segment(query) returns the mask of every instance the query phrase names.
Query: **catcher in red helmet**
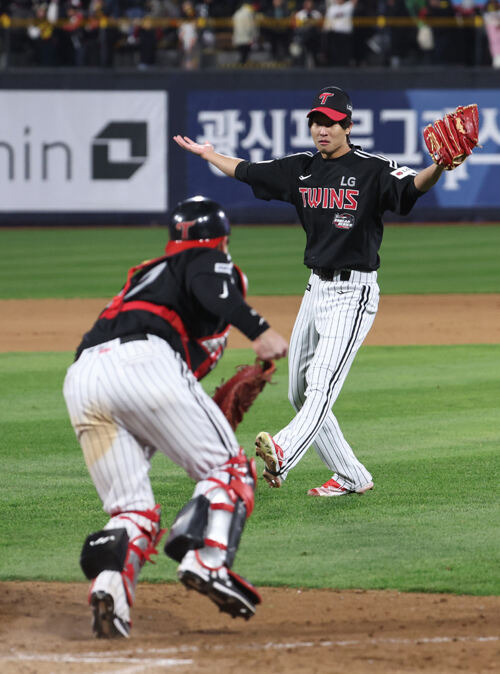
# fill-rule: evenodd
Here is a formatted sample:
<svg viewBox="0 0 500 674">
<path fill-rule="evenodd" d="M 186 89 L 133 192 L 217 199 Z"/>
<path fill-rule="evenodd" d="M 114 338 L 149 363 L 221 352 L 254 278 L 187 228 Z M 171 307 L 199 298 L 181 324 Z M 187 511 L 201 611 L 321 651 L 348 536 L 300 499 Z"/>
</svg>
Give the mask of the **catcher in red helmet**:
<svg viewBox="0 0 500 674">
<path fill-rule="evenodd" d="M 85 461 L 108 518 L 102 528 L 86 537 L 79 559 L 83 572 L 91 582 L 89 597 L 94 635 L 101 638 L 128 637 L 131 629 L 131 610 L 141 567 L 155 552 L 165 530 L 160 525 L 160 504 L 156 503 L 149 478 L 150 460 L 157 451 L 166 455 L 185 470 L 196 483 L 192 497 L 171 524 L 164 552 L 179 563 L 178 576 L 183 584 L 209 597 L 224 613 L 249 620 L 261 600 L 255 587 L 231 570 L 244 525 L 254 506 L 255 462 L 247 459 L 234 434 L 232 425 L 217 403 L 209 397 L 198 381 L 215 367 L 224 350 L 230 325 L 234 325 L 249 338 L 258 358 L 267 361 L 287 355 L 287 343 L 245 300 L 246 284 L 243 275 L 228 255 L 229 220 L 219 204 L 199 195 L 178 204 L 169 221 L 170 238 L 162 255 L 130 268 L 120 292 L 107 304 L 81 342 L 64 381 L 64 394 L 72 426 L 81 445 Z M 254 373 L 260 390 L 272 371 L 272 361 Z M 241 409 L 232 392 L 230 409 Z"/>
</svg>

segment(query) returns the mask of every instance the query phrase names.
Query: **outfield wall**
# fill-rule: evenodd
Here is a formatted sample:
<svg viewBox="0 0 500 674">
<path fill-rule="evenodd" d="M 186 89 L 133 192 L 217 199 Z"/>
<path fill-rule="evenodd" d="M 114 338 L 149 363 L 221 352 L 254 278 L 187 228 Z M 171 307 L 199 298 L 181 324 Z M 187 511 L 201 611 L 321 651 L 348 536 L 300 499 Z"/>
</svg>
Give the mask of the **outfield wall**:
<svg viewBox="0 0 500 674">
<path fill-rule="evenodd" d="M 325 85 L 336 84 L 348 90 L 355 106 L 352 140 L 369 152 L 378 153 L 418 170 L 430 163 L 422 138 L 423 127 L 452 108 L 474 102 L 480 105 L 480 148 L 460 168 L 446 173 L 436 188 L 418 202 L 409 219 L 417 221 L 469 220 L 473 221 L 500 220 L 500 72 L 490 69 L 452 69 L 443 71 L 432 69 L 347 71 L 327 69 L 307 70 L 279 70 L 127 71 L 37 70 L 0 73 L 2 104 L 0 108 L 0 224 L 152 224 L 164 222 L 169 209 L 184 197 L 203 193 L 223 203 L 234 222 L 296 222 L 295 210 L 289 205 L 255 200 L 249 187 L 220 175 L 205 162 L 181 150 L 170 138 L 177 133 L 212 142 L 220 152 L 257 161 L 311 149 L 306 117 L 314 92 Z"/>
</svg>

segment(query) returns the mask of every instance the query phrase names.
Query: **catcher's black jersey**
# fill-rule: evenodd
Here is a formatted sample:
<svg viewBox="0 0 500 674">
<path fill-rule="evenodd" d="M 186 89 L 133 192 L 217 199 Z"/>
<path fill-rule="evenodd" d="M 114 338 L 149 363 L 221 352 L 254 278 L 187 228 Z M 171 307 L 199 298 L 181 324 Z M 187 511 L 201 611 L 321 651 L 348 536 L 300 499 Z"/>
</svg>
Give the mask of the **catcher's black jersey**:
<svg viewBox="0 0 500 674">
<path fill-rule="evenodd" d="M 203 247 L 195 247 L 173 255 L 146 262 L 130 270 L 128 279 L 122 290 L 103 311 L 89 332 L 85 334 L 77 350 L 77 358 L 83 349 L 120 337 L 141 333 L 155 334 L 167 340 L 175 350 L 180 353 L 194 373 L 201 378 L 212 367 L 221 356 L 226 343 L 229 326 L 234 325 L 252 341 L 269 327 L 268 323 L 244 301 L 246 279 L 232 262 L 229 256 L 217 250 Z"/>
<path fill-rule="evenodd" d="M 251 186 L 256 197 L 267 200 L 275 199 L 292 203 L 295 207 L 307 237 L 304 262 L 308 268 L 349 269 L 361 271 L 372 271 L 378 269 L 380 262 L 378 252 L 382 241 L 383 231 L 382 215 L 386 209 L 402 215 L 408 214 L 419 196 L 423 194 L 414 185 L 415 171 L 407 167 L 399 167 L 395 162 L 381 156 L 369 154 L 353 146 L 350 152 L 336 159 L 324 159 L 320 153 L 303 152 L 274 160 L 255 163 L 244 161 L 237 165 L 235 177 Z"/>
</svg>

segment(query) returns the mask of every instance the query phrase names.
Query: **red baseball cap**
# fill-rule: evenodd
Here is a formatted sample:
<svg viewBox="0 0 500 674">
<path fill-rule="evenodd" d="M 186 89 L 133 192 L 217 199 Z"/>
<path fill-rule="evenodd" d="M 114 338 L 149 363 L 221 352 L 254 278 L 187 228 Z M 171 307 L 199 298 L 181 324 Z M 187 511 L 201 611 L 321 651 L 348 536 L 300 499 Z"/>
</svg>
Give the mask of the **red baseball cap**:
<svg viewBox="0 0 500 674">
<path fill-rule="evenodd" d="M 338 87 L 330 86 L 323 89 L 315 96 L 312 107 L 307 116 L 308 117 L 314 112 L 322 113 L 334 121 L 341 121 L 347 117 L 351 118 L 352 114 L 352 103 L 348 94 Z"/>
</svg>

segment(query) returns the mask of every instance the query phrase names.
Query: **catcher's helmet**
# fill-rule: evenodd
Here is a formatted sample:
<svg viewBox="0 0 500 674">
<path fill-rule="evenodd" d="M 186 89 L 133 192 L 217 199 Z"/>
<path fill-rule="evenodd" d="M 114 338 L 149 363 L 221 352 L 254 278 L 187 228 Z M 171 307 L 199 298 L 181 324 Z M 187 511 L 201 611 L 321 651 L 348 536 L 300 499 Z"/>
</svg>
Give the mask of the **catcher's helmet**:
<svg viewBox="0 0 500 674">
<path fill-rule="evenodd" d="M 180 202 L 172 212 L 168 226 L 171 240 L 177 241 L 181 240 L 190 241 L 205 239 L 213 239 L 229 235 L 230 231 L 229 221 L 221 206 L 216 202 L 202 196 L 196 196 Z"/>
</svg>

